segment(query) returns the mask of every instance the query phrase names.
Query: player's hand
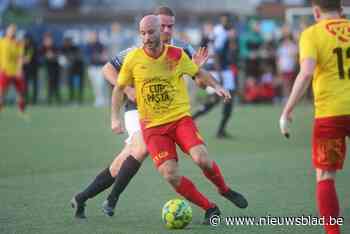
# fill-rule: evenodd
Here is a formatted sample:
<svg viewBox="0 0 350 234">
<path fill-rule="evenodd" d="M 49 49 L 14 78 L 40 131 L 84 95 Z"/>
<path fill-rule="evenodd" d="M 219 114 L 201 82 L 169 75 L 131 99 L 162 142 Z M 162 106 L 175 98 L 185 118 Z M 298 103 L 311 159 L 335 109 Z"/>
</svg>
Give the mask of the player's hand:
<svg viewBox="0 0 350 234">
<path fill-rule="evenodd" d="M 208 53 L 208 49 L 205 47 L 200 47 L 195 53 L 192 58 L 192 60 L 196 65 L 200 67 L 204 65 L 208 59 L 209 55 Z"/>
<path fill-rule="evenodd" d="M 289 114 L 283 113 L 280 118 L 279 122 L 281 134 L 285 136 L 286 138 L 290 138 L 289 127 L 289 126 L 292 121 L 292 117 L 290 112 Z"/>
<path fill-rule="evenodd" d="M 231 96 L 229 92 L 230 91 L 228 91 L 222 87 L 221 86 L 217 86 L 219 87 L 216 87 L 215 92 L 217 95 L 224 98 L 224 102 L 228 102 L 231 98 Z"/>
<path fill-rule="evenodd" d="M 124 133 L 124 128 L 122 124 L 122 121 L 119 119 L 112 119 L 111 124 L 111 128 L 113 133 L 120 134 Z"/>
<path fill-rule="evenodd" d="M 125 86 L 124 92 L 127 96 L 130 101 L 135 102 L 136 98 L 135 88 L 133 87 L 127 86 L 126 88 Z"/>
</svg>

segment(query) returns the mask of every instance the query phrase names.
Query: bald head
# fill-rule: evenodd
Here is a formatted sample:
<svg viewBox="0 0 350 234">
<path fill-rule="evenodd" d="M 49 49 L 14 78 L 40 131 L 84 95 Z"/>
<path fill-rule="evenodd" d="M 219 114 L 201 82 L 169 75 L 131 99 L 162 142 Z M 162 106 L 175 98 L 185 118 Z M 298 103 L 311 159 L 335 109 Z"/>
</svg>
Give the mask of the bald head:
<svg viewBox="0 0 350 234">
<path fill-rule="evenodd" d="M 15 24 L 10 24 L 6 29 L 6 37 L 10 38 L 14 38 L 16 34 L 16 28 L 17 28 Z"/>
<path fill-rule="evenodd" d="M 148 15 L 144 17 L 143 17 L 139 25 L 140 34 L 145 48 L 151 49 L 152 50 L 159 46 L 160 44 L 160 21 L 158 16 L 154 15 Z"/>
<path fill-rule="evenodd" d="M 144 16 L 141 20 L 139 25 L 140 27 L 140 29 L 145 27 L 149 27 L 160 28 L 160 21 L 158 16 L 154 15 L 148 15 Z"/>
</svg>

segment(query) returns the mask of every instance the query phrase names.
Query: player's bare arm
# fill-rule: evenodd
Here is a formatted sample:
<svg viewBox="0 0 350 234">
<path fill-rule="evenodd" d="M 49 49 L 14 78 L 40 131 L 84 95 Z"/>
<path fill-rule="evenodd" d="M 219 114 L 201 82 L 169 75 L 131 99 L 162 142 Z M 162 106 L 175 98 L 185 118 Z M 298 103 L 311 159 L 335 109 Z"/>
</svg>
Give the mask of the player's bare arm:
<svg viewBox="0 0 350 234">
<path fill-rule="evenodd" d="M 296 105 L 301 98 L 305 93 L 311 82 L 316 65 L 316 61 L 314 59 L 308 58 L 302 61 L 300 65 L 300 71 L 296 78 L 292 91 L 284 108 L 280 118 L 280 127 L 281 133 L 287 137 L 288 139 L 289 135 L 288 124 L 292 121 L 292 113 Z"/>
<path fill-rule="evenodd" d="M 118 72 L 110 62 L 108 62 L 103 66 L 102 71 L 102 72 L 106 81 L 107 81 L 113 86 L 114 86 L 118 77 L 119 72 Z"/>
<path fill-rule="evenodd" d="M 124 130 L 121 118 L 121 108 L 123 104 L 124 94 L 124 88 L 120 87 L 117 85 L 115 85 L 112 92 L 111 105 L 111 127 L 113 132 L 117 134 L 120 134 L 124 132 Z"/>
<path fill-rule="evenodd" d="M 114 86 L 118 77 L 119 71 L 109 62 L 103 66 L 102 70 L 105 80 L 109 82 L 112 86 Z M 127 86 L 126 88 L 125 86 L 124 92 L 128 98 L 130 100 L 134 102 L 135 102 L 135 91 L 133 87 L 129 86 Z"/>
<path fill-rule="evenodd" d="M 136 97 L 135 88 L 132 86 L 126 86 L 124 89 L 124 93 L 130 101 L 135 102 L 136 102 Z"/>
<path fill-rule="evenodd" d="M 202 84 L 212 87 L 215 91 L 217 95 L 224 98 L 224 102 L 225 102 L 232 98 L 231 97 L 230 93 L 220 85 L 221 84 L 217 81 L 215 79 L 209 72 L 203 69 L 200 69 L 197 75 L 197 79 L 195 80 L 201 80 Z"/>
</svg>

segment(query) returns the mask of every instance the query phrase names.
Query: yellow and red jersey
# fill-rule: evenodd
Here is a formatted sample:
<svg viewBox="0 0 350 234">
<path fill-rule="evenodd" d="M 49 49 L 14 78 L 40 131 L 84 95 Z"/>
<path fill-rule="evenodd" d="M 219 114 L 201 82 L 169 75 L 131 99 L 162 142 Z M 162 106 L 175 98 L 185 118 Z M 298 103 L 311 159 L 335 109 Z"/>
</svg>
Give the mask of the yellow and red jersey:
<svg viewBox="0 0 350 234">
<path fill-rule="evenodd" d="M 315 59 L 316 63 L 316 67 L 313 79 L 313 86 L 315 110 L 315 118 L 346 115 L 350 115 L 350 21 L 346 19 L 326 19 L 328 20 L 323 20 L 308 28 L 301 34 L 300 43 L 300 61 L 307 58 Z"/>
<path fill-rule="evenodd" d="M 178 120 L 186 116 L 190 116 L 190 101 L 185 82 L 182 78 L 184 74 L 191 76 L 195 76 L 198 72 L 198 66 L 194 64 L 185 52 L 180 48 L 168 45 L 164 45 L 164 49 L 161 55 L 157 58 L 153 58 L 146 54 L 143 48 L 135 48 L 127 54 L 119 74 L 117 81 L 118 86 L 123 87 L 130 85 L 135 85 L 137 104 L 141 122 L 147 128 L 157 126 Z"/>
<path fill-rule="evenodd" d="M 14 77 L 19 74 L 22 68 L 22 61 L 24 50 L 23 44 L 15 40 L 13 40 L 5 37 L 1 39 L 0 40 L 0 70 L 8 76 L 10 77 Z"/>
</svg>

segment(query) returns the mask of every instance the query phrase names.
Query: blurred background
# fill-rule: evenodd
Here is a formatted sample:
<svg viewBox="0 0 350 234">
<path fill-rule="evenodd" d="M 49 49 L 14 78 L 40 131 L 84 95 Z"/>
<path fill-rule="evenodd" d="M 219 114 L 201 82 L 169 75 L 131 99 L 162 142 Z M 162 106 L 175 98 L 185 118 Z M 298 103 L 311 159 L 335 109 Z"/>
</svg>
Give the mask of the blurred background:
<svg viewBox="0 0 350 234">
<path fill-rule="evenodd" d="M 24 76 L 27 81 L 27 104 L 38 104 L 79 105 L 84 103 L 99 106 L 107 106 L 109 99 L 110 87 L 106 84 L 101 88 L 103 95 L 97 99 L 92 77 L 94 73 L 89 68 L 103 65 L 122 50 L 138 42 L 137 23 L 142 15 L 151 12 L 159 5 L 170 6 L 176 13 L 176 37 L 188 42 L 195 48 L 206 45 L 214 57 L 216 51 L 210 49 L 216 38 L 215 26 L 220 25 L 220 17 L 225 16 L 229 21 L 227 30 L 230 40 L 228 55 L 237 86 L 237 103 L 279 103 L 284 101 L 290 90 L 297 67 L 297 43 L 300 32 L 313 21 L 309 0 L 190 0 L 130 0 L 126 1 L 122 0 L 0 0 L 0 35 L 3 35 L 7 25 L 14 23 L 18 27 L 17 38 L 23 42 L 32 55 L 24 68 Z M 194 97 L 194 103 L 201 102 L 206 92 L 190 91 Z M 6 99 L 9 104 L 14 103 L 15 95 L 11 89 Z M 93 48 L 97 47 L 101 49 L 96 60 Z M 344 5 L 350 5 L 350 0 L 344 0 Z"/>
</svg>

